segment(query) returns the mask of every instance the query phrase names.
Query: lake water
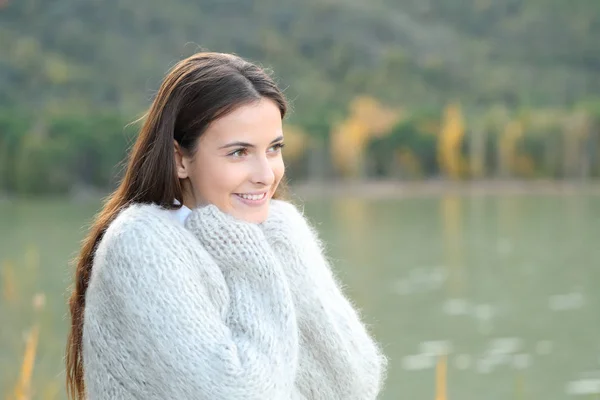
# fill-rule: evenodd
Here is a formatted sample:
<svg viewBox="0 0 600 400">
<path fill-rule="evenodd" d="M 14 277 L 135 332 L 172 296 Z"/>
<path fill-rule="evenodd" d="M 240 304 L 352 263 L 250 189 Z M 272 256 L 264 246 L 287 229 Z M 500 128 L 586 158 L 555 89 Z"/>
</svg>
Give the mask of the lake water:
<svg viewBox="0 0 600 400">
<path fill-rule="evenodd" d="M 600 399 L 600 197 L 577 195 L 539 196 L 486 196 L 468 197 L 448 196 L 391 200 L 330 199 L 308 202 L 305 212 L 314 221 L 327 244 L 333 264 L 354 303 L 361 308 L 365 320 L 391 360 L 383 399 L 438 400 L 563 399 Z M 32 379 L 36 399 L 65 399 L 63 358 L 67 324 L 66 289 L 72 275 L 67 261 L 75 255 L 79 242 L 99 203 L 69 204 L 57 199 L 0 204 L 0 261 L 2 266 L 0 316 L 0 397 L 12 393 L 20 373 L 27 334 L 34 325 L 40 330 Z M 35 311 L 32 303 L 45 304 L 42 311 Z"/>
</svg>

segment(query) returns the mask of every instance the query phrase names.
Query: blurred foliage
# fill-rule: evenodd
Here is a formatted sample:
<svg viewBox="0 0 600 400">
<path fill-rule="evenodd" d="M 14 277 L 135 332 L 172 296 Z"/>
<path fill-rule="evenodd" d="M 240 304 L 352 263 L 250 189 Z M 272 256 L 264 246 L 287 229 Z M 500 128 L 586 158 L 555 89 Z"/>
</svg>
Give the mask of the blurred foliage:
<svg viewBox="0 0 600 400">
<path fill-rule="evenodd" d="M 438 143 L 438 163 L 448 177 L 456 179 L 461 175 L 464 163 L 461 156 L 461 145 L 465 130 L 461 108 L 459 104 L 450 104 L 445 108 Z"/>
<path fill-rule="evenodd" d="M 106 114 L 57 116 L 39 121 L 28 115 L 5 113 L 0 116 L 0 155 L 0 180 L 3 191 L 33 194 L 62 194 L 78 187 L 108 188 L 115 184 L 119 176 L 119 167 L 135 134 L 135 129 L 125 129 L 126 121 L 113 115 Z"/>
<path fill-rule="evenodd" d="M 451 102 L 445 108 L 409 113 L 401 109 L 393 109 L 372 98 L 361 96 L 352 102 L 346 117 L 329 127 L 321 126 L 329 142 L 307 132 L 306 128 L 287 123 L 285 127 L 287 147 L 284 154 L 291 180 L 313 180 L 323 178 L 377 179 L 413 179 L 436 178 L 463 179 L 498 178 L 574 178 L 583 179 L 600 177 L 600 114 L 597 107 L 586 104 L 570 110 L 544 109 L 511 112 L 504 108 L 492 108 L 469 116 L 458 102 Z M 114 187 L 122 173 L 122 161 L 135 137 L 138 125 L 130 124 L 117 114 L 101 113 L 86 115 L 53 115 L 40 120 L 31 115 L 16 113 L 0 113 L 0 191 L 35 194 L 49 193 L 62 194 L 73 190 L 90 188 L 106 190 Z"/>
<path fill-rule="evenodd" d="M 291 179 L 366 178 L 422 179 L 440 177 L 454 179 L 555 177 L 559 178 L 599 176 L 600 84 L 600 2 L 583 0 L 572 3 L 549 0 L 404 0 L 374 0 L 368 3 L 349 0 L 308 0 L 302 3 L 272 0 L 139 2 L 134 0 L 76 1 L 5 0 L 0 2 L 0 191 L 24 193 L 64 193 L 79 187 L 112 188 L 119 177 L 119 164 L 135 134 L 135 128 L 124 128 L 147 106 L 167 69 L 181 58 L 200 50 L 233 52 L 272 69 L 295 109 L 288 120 L 286 157 Z"/>
<path fill-rule="evenodd" d="M 333 126 L 330 137 L 330 145 L 332 160 L 343 175 L 349 177 L 356 177 L 364 174 L 365 154 L 365 149 L 369 140 L 386 134 L 401 117 L 401 112 L 387 108 L 371 97 L 362 96 L 354 99 L 350 104 L 349 114 L 346 119 Z"/>
<path fill-rule="evenodd" d="M 235 53 L 273 68 L 302 118 L 326 108 L 330 114 L 344 110 L 350 100 L 367 93 L 386 103 L 416 106 L 442 106 L 456 98 L 469 105 L 489 106 L 502 102 L 510 107 L 571 106 L 580 100 L 600 94 L 600 3 L 594 0 L 579 0 L 573 3 L 553 0 L 403 0 L 375 0 L 368 2 L 348 0 L 307 0 L 300 3 L 289 0 L 197 1 L 182 0 L 141 2 L 134 0 L 78 1 L 6 0 L 0 6 L 0 106 L 19 105 L 42 110 L 53 108 L 90 111 L 108 107 L 129 113 L 138 113 L 147 103 L 167 68 L 179 59 L 200 49 Z"/>
</svg>

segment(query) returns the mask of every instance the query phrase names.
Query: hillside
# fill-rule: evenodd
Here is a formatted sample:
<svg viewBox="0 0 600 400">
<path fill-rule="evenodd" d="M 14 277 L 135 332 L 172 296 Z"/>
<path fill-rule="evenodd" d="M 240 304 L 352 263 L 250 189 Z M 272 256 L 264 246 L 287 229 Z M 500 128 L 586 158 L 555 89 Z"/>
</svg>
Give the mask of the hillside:
<svg viewBox="0 0 600 400">
<path fill-rule="evenodd" d="M 3 0 L 0 6 L 0 108 L 17 107 L 44 111 L 114 109 L 127 113 L 137 113 L 145 106 L 166 70 L 177 60 L 200 49 L 233 52 L 272 67 L 296 109 L 296 115 L 311 116 L 342 110 L 351 98 L 362 93 L 371 94 L 386 102 L 412 108 L 435 106 L 457 97 L 467 104 L 485 105 L 500 102 L 512 106 L 568 105 L 600 94 L 600 2 L 593 0 L 570 2 L 555 0 L 373 0 L 369 2 L 354 0 L 306 0 L 302 2 L 287 0 L 172 0 L 168 1 L 106 0 L 57 0 L 52 2 Z"/>
</svg>

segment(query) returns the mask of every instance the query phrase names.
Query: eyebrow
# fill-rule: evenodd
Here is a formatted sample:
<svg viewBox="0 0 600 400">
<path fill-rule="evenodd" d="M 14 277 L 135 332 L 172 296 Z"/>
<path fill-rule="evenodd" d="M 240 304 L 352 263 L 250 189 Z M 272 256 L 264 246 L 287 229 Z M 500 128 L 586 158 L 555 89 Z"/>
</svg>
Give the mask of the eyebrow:
<svg viewBox="0 0 600 400">
<path fill-rule="evenodd" d="M 220 147 L 219 148 L 219 149 L 223 149 L 233 147 L 246 147 L 253 148 L 256 146 L 254 145 L 249 143 L 236 141 L 238 142 L 233 142 Z M 281 135 L 276 138 L 269 143 L 273 144 L 282 140 L 283 140 L 283 135 Z"/>
</svg>

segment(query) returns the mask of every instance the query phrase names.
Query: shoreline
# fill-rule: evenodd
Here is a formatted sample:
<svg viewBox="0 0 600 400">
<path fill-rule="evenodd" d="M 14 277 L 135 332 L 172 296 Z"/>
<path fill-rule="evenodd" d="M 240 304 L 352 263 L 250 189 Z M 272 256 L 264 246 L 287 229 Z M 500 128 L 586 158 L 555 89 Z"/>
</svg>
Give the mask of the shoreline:
<svg viewBox="0 0 600 400">
<path fill-rule="evenodd" d="M 289 183 L 290 196 L 303 200 L 348 197 L 366 199 L 384 199 L 425 198 L 438 197 L 449 194 L 461 196 L 536 195 L 567 196 L 578 195 L 600 196 L 600 180 L 594 181 L 569 181 L 541 180 L 529 181 L 507 180 L 455 181 L 436 180 L 420 181 L 385 181 L 330 181 Z M 9 195 L 5 193 L 0 193 L 0 204 L 25 199 L 41 199 L 45 200 L 54 199 L 77 203 L 102 199 L 111 193 L 91 188 L 73 190 L 70 194 L 60 195 Z"/>
<path fill-rule="evenodd" d="M 401 181 L 330 182 L 307 182 L 290 184 L 290 190 L 293 195 L 303 199 L 349 197 L 372 199 L 392 199 L 437 197 L 448 194 L 464 196 L 513 195 L 587 195 L 600 196 L 600 181 L 562 181 L 548 180 L 526 181 L 495 180 L 469 181 L 459 182 L 439 180 L 435 181 L 417 181 L 413 182 Z"/>
</svg>

